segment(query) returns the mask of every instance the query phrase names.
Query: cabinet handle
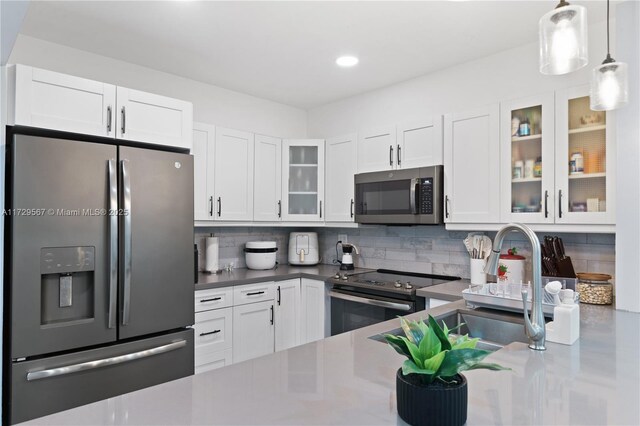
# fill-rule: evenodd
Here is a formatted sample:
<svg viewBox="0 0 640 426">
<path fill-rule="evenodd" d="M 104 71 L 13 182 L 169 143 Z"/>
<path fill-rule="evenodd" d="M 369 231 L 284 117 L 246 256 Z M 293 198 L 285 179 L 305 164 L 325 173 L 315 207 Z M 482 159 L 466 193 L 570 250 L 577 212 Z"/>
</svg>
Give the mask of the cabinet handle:
<svg viewBox="0 0 640 426">
<path fill-rule="evenodd" d="M 390 166 L 393 166 L 393 147 L 394 146 L 390 145 L 389 158 L 389 162 Z"/>
<path fill-rule="evenodd" d="M 559 218 L 562 218 L 562 190 L 559 190 L 559 195 L 558 197 L 559 201 L 558 200 L 559 207 Z"/>
<path fill-rule="evenodd" d="M 401 164 L 401 147 L 398 143 L 397 148 L 397 165 L 400 166 Z"/>
<path fill-rule="evenodd" d="M 218 197 L 217 201 L 218 205 L 218 207 L 217 214 L 219 218 L 221 215 L 221 197 Z"/>
<path fill-rule="evenodd" d="M 350 208 L 350 217 L 353 218 L 354 216 L 354 210 L 353 212 L 354 204 L 354 199 L 351 199 Z"/>
<path fill-rule="evenodd" d="M 280 199 L 278 202 L 278 218 L 281 218 L 282 216 L 282 202 Z"/>
<path fill-rule="evenodd" d="M 271 311 L 271 315 L 270 322 L 272 326 L 274 323 L 274 307 L 272 304 L 270 309 Z"/>
<path fill-rule="evenodd" d="M 548 218 L 548 196 L 549 198 L 548 190 L 545 190 L 545 208 L 544 206 L 545 212 L 545 218 Z"/>
<path fill-rule="evenodd" d="M 245 294 L 248 296 L 250 296 L 263 294 L 266 292 L 264 291 L 259 291 L 255 292 L 251 292 Z"/>
<path fill-rule="evenodd" d="M 446 196 L 445 197 L 445 218 L 449 218 L 449 199 L 448 195 Z"/>
<path fill-rule="evenodd" d="M 204 336 L 214 334 L 221 332 L 221 330 L 217 329 L 219 330 L 212 330 L 214 331 L 200 333 L 200 336 Z"/>
<path fill-rule="evenodd" d="M 213 216 L 213 196 L 210 196 L 209 201 L 210 206 L 209 210 L 209 214 L 212 218 Z"/>
<path fill-rule="evenodd" d="M 320 200 L 319 203 L 319 217 L 322 218 L 322 200 Z"/>
<path fill-rule="evenodd" d="M 124 105 L 121 109 L 121 132 L 124 136 L 125 133 L 126 125 L 126 113 Z"/>
<path fill-rule="evenodd" d="M 112 107 L 109 105 L 107 108 L 107 133 L 110 133 L 112 129 Z"/>
<path fill-rule="evenodd" d="M 278 286 L 277 291 L 277 301 L 279 307 L 281 304 L 281 288 L 282 287 Z"/>
<path fill-rule="evenodd" d="M 214 301 L 220 300 L 223 298 L 221 297 L 213 297 L 215 298 L 202 299 L 201 298 L 200 303 L 202 303 Z"/>
</svg>

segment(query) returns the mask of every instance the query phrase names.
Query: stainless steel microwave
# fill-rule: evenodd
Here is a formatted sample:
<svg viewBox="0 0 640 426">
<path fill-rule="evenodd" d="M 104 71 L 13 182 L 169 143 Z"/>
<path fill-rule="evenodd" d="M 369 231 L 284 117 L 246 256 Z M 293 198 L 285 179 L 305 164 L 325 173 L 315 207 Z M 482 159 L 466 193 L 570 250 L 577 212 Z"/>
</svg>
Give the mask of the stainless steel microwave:
<svg viewBox="0 0 640 426">
<path fill-rule="evenodd" d="M 378 172 L 363 173 L 355 175 L 355 222 L 366 224 L 383 224 L 387 225 L 398 224 L 413 225 L 424 224 L 441 224 L 443 220 L 443 165 L 428 167 Z"/>
</svg>

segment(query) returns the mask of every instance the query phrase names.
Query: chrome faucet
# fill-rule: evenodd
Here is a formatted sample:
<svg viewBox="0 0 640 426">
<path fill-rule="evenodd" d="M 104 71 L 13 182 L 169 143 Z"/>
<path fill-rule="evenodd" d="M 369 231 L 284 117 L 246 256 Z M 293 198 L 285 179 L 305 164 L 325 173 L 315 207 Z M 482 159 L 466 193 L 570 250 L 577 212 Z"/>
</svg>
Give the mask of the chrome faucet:
<svg viewBox="0 0 640 426">
<path fill-rule="evenodd" d="M 528 298 L 528 290 L 523 287 L 522 292 L 522 297 L 524 308 L 525 331 L 529 339 L 529 348 L 534 350 L 545 351 L 545 342 L 546 334 L 544 317 L 542 307 L 543 293 L 541 271 L 541 252 L 539 239 L 535 233 L 528 226 L 517 223 L 511 223 L 501 228 L 498 232 L 495 238 L 492 251 L 487 261 L 485 268 L 485 272 L 492 275 L 496 275 L 498 267 L 500 254 L 504 238 L 509 232 L 521 232 L 528 238 L 532 248 L 533 279 L 531 319 L 529 318 L 527 302 Z"/>
</svg>

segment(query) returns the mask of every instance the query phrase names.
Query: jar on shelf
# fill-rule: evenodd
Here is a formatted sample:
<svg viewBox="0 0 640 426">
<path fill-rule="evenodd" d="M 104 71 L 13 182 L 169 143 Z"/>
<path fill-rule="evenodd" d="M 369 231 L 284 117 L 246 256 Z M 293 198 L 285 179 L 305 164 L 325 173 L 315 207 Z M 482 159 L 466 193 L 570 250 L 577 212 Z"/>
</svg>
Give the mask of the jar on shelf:
<svg viewBox="0 0 640 426">
<path fill-rule="evenodd" d="M 538 178 L 542 177 L 542 161 L 541 157 L 538 157 L 535 162 L 533 172 L 534 177 Z"/>
<path fill-rule="evenodd" d="M 577 290 L 579 292 L 580 302 L 582 303 L 602 305 L 609 305 L 613 303 L 613 287 L 610 281 L 612 277 L 608 274 L 592 273 L 576 273 L 578 279 Z"/>
</svg>

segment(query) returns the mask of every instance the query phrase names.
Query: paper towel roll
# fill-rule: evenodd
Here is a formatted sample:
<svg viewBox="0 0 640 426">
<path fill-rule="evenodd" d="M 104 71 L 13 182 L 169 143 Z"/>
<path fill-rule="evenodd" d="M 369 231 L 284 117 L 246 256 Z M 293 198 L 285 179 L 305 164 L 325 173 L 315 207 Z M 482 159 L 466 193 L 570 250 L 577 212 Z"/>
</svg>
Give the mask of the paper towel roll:
<svg viewBox="0 0 640 426">
<path fill-rule="evenodd" d="M 206 244 L 205 259 L 205 270 L 209 272 L 216 272 L 219 268 L 219 241 L 218 237 L 206 237 L 205 246 Z"/>
</svg>

